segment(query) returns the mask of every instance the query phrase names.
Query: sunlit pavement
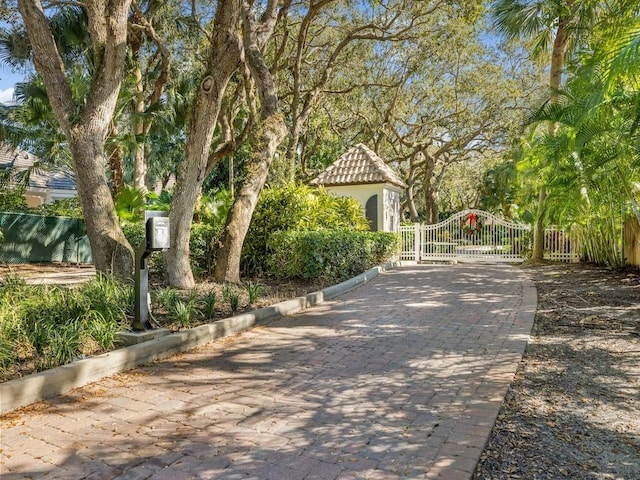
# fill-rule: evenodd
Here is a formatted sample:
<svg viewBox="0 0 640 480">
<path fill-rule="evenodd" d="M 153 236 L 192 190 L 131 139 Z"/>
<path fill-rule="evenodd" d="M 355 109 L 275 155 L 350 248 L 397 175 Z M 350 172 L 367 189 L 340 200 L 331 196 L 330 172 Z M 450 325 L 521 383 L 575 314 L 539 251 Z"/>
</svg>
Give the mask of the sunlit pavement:
<svg viewBox="0 0 640 480">
<path fill-rule="evenodd" d="M 1 423 L 0 468 L 2 478 L 181 479 L 385 479 L 408 478 L 470 479 L 525 347 L 533 322 L 537 297 L 532 283 L 517 267 L 461 264 L 404 267 L 380 275 L 369 283 L 331 302 L 215 344 L 110 378 L 5 417 Z"/>
</svg>

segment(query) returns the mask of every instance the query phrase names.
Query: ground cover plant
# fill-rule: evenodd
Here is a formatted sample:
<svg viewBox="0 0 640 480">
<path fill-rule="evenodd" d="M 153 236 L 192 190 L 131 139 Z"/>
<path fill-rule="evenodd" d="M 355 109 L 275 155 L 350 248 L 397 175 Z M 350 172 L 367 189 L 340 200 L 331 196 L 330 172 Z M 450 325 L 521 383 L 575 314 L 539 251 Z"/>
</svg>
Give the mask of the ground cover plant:
<svg viewBox="0 0 640 480">
<path fill-rule="evenodd" d="M 45 266 L 37 265 L 0 265 L 0 381 L 5 381 L 61 365 L 72 361 L 118 348 L 116 333 L 130 328 L 133 311 L 134 286 L 100 274 L 93 280 L 76 286 L 27 284 L 25 278 L 34 273 L 47 272 L 75 272 L 86 274 L 86 268 L 67 265 Z M 239 284 L 219 284 L 202 279 L 194 289 L 184 290 L 159 286 L 152 289 L 152 321 L 156 326 L 175 331 L 208 323 L 236 314 L 270 305 L 320 289 L 326 285 L 315 282 L 292 281 L 285 279 L 266 281 L 254 278 Z"/>
<path fill-rule="evenodd" d="M 51 285 L 28 285 L 24 278 L 15 275 L 22 269 L 16 265 L 11 275 L 0 276 L 0 382 L 58 366 L 74 360 L 97 354 L 117 348 L 116 333 L 130 328 L 133 312 L 134 290 L 132 286 L 99 273 L 95 279 L 77 286 Z M 152 293 L 153 318 L 157 325 L 174 331 L 216 320 L 240 311 L 262 306 L 305 293 L 307 289 L 318 287 L 312 284 L 281 285 L 282 289 L 270 288 L 255 280 L 242 285 L 218 285 L 202 281 L 196 289 L 185 291 L 169 288 L 156 288 Z"/>
<path fill-rule="evenodd" d="M 16 276 L 7 276 L 0 280 L 0 379 L 5 380 L 25 374 L 50 368 L 66 363 L 74 359 L 112 349 L 116 332 L 127 326 L 127 317 L 131 315 L 133 304 L 133 289 L 108 276 L 99 274 L 93 280 L 73 288 L 57 285 L 27 285 L 24 279 Z"/>
</svg>

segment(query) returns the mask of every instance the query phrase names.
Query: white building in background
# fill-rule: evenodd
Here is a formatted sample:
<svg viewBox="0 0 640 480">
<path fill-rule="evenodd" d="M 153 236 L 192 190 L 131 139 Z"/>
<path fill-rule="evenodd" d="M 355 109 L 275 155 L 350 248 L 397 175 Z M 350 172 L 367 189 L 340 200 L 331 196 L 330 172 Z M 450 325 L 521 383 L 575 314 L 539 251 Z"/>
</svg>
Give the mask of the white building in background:
<svg viewBox="0 0 640 480">
<path fill-rule="evenodd" d="M 52 169 L 45 166 L 38 166 L 39 158 L 23 150 L 0 145 L 0 174 L 7 172 L 11 177 L 7 188 L 13 188 L 20 182 L 20 178 L 30 170 L 25 191 L 25 197 L 29 207 L 37 207 L 57 200 L 76 197 L 77 195 L 76 187 L 72 172 L 65 169 L 57 168 Z"/>
<path fill-rule="evenodd" d="M 362 206 L 372 231 L 400 232 L 400 194 L 406 185 L 394 170 L 389 167 L 377 154 L 363 144 L 358 144 L 341 156 L 331 165 L 310 182 L 313 185 L 322 186 L 330 192 L 340 196 L 347 196 L 356 199 Z"/>
</svg>

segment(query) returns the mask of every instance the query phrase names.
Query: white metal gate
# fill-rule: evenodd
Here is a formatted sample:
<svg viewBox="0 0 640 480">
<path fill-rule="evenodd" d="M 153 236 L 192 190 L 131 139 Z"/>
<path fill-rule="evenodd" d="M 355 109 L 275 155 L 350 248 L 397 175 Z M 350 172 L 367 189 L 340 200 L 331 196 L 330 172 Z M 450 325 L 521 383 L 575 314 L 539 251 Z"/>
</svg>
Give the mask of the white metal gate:
<svg viewBox="0 0 640 480">
<path fill-rule="evenodd" d="M 473 209 L 459 212 L 442 222 L 431 225 L 417 224 L 401 227 L 402 243 L 401 259 L 419 261 L 459 261 L 522 262 L 526 253 L 531 249 L 532 234 L 530 225 L 507 221 L 488 212 Z M 545 258 L 563 261 L 579 261 L 578 239 L 570 239 L 569 233 L 553 227 L 545 231 Z"/>
</svg>

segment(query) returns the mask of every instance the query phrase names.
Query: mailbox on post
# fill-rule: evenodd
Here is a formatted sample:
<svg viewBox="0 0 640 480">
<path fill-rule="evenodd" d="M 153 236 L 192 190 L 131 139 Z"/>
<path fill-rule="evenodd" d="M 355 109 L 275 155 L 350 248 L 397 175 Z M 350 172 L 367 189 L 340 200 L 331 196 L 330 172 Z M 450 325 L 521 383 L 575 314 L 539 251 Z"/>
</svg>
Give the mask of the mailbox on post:
<svg viewBox="0 0 640 480">
<path fill-rule="evenodd" d="M 139 331 L 145 331 L 153 328 L 149 320 L 150 310 L 150 303 L 148 277 L 147 258 L 152 252 L 168 250 L 170 246 L 170 235 L 169 220 L 167 212 L 159 211 L 145 211 L 145 241 L 138 248 L 136 255 L 135 290 L 134 320 L 132 324 L 133 329 Z"/>
<path fill-rule="evenodd" d="M 169 249 L 170 242 L 169 231 L 169 218 L 165 216 L 161 217 L 151 217 L 146 220 L 146 249 L 150 251 L 166 250 Z"/>
</svg>

